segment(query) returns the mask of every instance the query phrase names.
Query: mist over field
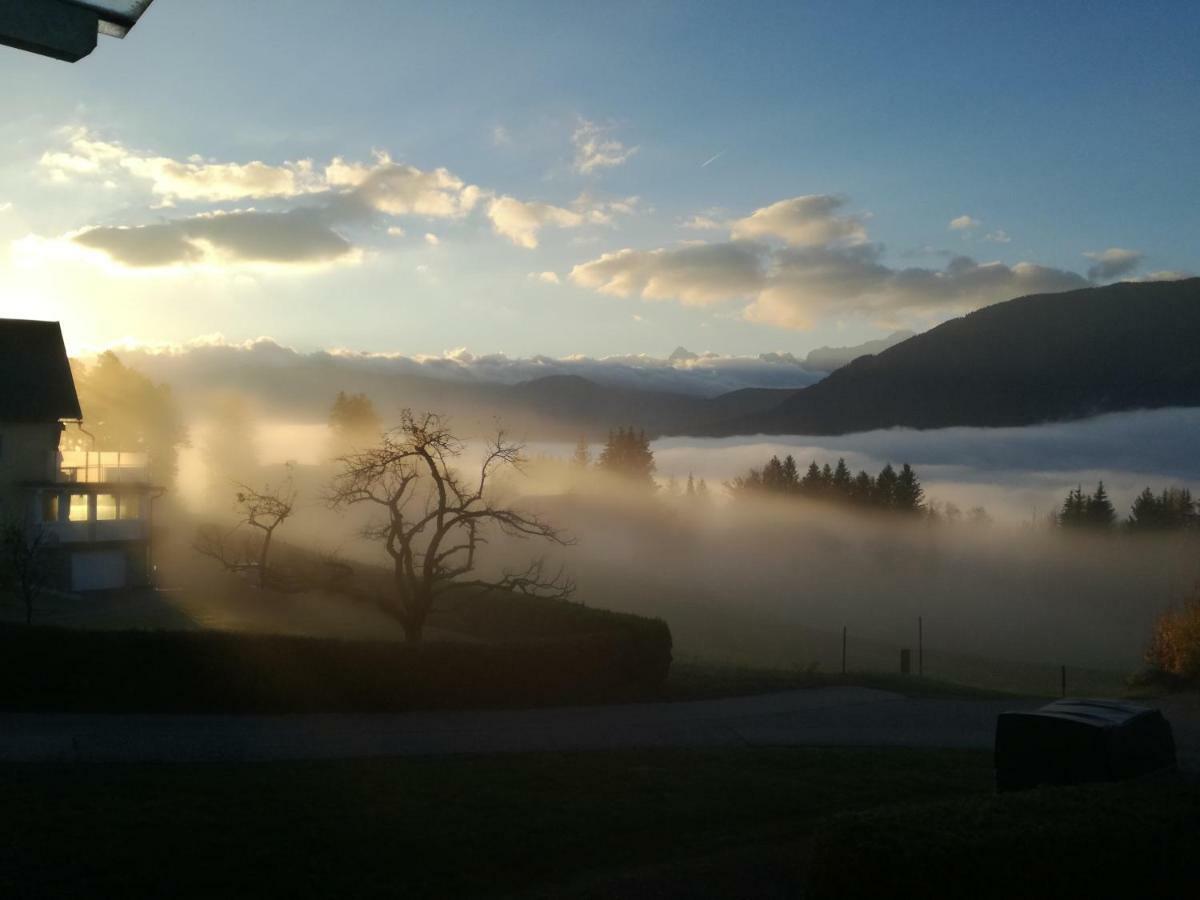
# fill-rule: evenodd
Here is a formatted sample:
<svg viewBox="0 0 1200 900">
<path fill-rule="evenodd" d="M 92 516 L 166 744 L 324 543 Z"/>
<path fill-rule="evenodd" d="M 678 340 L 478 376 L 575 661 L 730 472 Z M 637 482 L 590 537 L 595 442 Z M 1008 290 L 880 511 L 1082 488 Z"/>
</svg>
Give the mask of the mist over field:
<svg viewBox="0 0 1200 900">
<path fill-rule="evenodd" d="M 1186 536 L 1132 537 L 1064 533 L 1046 524 L 1070 488 L 1104 480 L 1120 517 L 1144 486 L 1200 485 L 1200 459 L 1187 451 L 1200 425 L 1200 410 L 1165 410 L 1106 416 L 1075 423 L 1008 429 L 891 430 L 832 438 L 667 438 L 653 443 L 659 489 L 647 494 L 595 473 L 579 474 L 567 461 L 576 446 L 557 442 L 529 442 L 523 474 L 511 473 L 497 485 L 506 502 L 537 513 L 577 538 L 575 546 L 548 549 L 491 535 L 484 570 L 495 574 L 539 556 L 564 567 L 579 585 L 575 600 L 594 606 L 663 617 L 670 623 L 679 655 L 762 664 L 838 668 L 842 627 L 853 636 L 851 661 L 892 668 L 894 648 L 914 646 L 917 616 L 924 617 L 927 651 L 965 657 L 1124 671 L 1138 667 L 1154 619 L 1200 576 L 1200 565 Z M 802 468 L 844 458 L 853 471 L 911 462 L 935 506 L 985 507 L 991 524 L 904 521 L 818 502 L 731 499 L 722 484 L 777 455 L 791 454 Z M 332 436 L 324 424 L 266 421 L 255 429 L 240 478 L 257 482 L 279 479 L 290 460 L 301 498 L 280 539 L 364 565 L 387 566 L 381 547 L 358 537 L 372 511 L 330 512 L 321 497 L 335 468 Z M 220 519 L 231 510 L 232 486 L 205 461 L 211 425 L 199 422 L 180 461 L 180 498 L 191 515 Z M 465 473 L 476 468 L 484 444 L 471 441 L 457 462 Z M 688 475 L 711 489 L 703 502 L 682 494 Z"/>
</svg>

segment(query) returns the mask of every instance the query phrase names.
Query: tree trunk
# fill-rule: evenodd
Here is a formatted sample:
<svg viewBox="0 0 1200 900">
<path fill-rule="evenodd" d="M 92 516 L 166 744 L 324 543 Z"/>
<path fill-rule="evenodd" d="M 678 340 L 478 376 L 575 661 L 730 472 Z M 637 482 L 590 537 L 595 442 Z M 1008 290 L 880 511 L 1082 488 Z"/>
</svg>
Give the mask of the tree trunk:
<svg viewBox="0 0 1200 900">
<path fill-rule="evenodd" d="M 266 585 L 267 567 L 267 563 L 273 529 L 266 529 L 265 534 L 260 552 L 258 570 L 258 586 L 263 589 Z"/>
</svg>

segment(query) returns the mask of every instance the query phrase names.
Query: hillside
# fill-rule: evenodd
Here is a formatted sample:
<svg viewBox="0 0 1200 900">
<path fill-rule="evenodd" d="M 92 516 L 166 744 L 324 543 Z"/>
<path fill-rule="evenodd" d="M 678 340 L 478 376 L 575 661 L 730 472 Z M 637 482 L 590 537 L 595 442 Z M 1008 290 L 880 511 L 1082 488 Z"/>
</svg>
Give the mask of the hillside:
<svg viewBox="0 0 1200 900">
<path fill-rule="evenodd" d="M 993 305 L 951 321 L 875 355 L 861 357 L 812 386 L 791 393 L 775 407 L 763 413 L 733 414 L 714 428 L 692 431 L 702 435 L 765 434 L 838 434 L 899 426 L 921 429 L 961 426 L 1014 426 L 1073 419 L 1122 410 L 1200 405 L 1200 277 L 1171 282 L 1125 283 L 1054 294 L 1032 295 Z"/>
</svg>

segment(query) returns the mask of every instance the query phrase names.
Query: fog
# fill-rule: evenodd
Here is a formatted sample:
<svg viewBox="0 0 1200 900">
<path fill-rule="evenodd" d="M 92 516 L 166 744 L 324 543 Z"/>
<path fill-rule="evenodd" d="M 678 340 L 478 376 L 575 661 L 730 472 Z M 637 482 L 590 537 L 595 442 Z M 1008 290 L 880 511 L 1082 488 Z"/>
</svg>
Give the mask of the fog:
<svg viewBox="0 0 1200 900">
<path fill-rule="evenodd" d="M 1010 429 L 893 430 L 833 438 L 664 439 L 653 443 L 660 489 L 640 492 L 567 464 L 574 445 L 530 442 L 524 474 L 511 474 L 496 486 L 507 502 L 538 513 L 578 538 L 574 546 L 558 549 L 493 535 L 483 562 L 485 573 L 520 566 L 540 555 L 565 566 L 578 583 L 577 602 L 664 617 L 675 635 L 677 655 L 781 666 L 839 667 L 841 628 L 850 633 L 850 667 L 895 668 L 898 647 L 915 647 L 917 616 L 924 617 L 926 654 L 933 674 L 984 682 L 1009 666 L 1003 684 L 1053 689 L 1048 680 L 1059 665 L 1127 673 L 1138 667 L 1154 616 L 1183 595 L 1200 573 L 1200 559 L 1193 536 L 1074 535 L 1047 527 L 1046 519 L 1076 483 L 1090 489 L 1103 477 L 1121 519 L 1143 486 L 1200 485 L 1199 410 L 1166 410 L 1113 415 L 1077 423 Z M 991 525 L 904 520 L 806 500 L 731 500 L 721 483 L 777 454 L 794 453 L 803 470 L 810 459 L 877 471 L 885 462 L 913 464 L 931 501 L 988 509 Z M 276 479 L 291 460 L 300 495 L 296 515 L 280 530 L 280 540 L 370 566 L 388 563 L 380 548 L 357 537 L 369 511 L 329 512 L 320 495 L 332 472 L 333 439 L 324 425 L 260 419 L 247 446 L 241 478 L 259 482 Z M 229 476 L 215 471 L 206 448 L 216 430 L 211 421 L 191 426 L 192 445 L 181 454 L 178 498 L 191 518 L 229 520 L 233 492 Z M 706 501 L 668 490 L 670 478 L 681 487 L 689 474 L 712 489 Z M 483 444 L 467 444 L 459 463 L 465 471 L 475 466 Z M 279 622 L 255 619 L 261 627 L 298 628 L 283 611 Z M 339 622 L 344 635 L 347 614 L 313 616 L 314 623 Z"/>
</svg>

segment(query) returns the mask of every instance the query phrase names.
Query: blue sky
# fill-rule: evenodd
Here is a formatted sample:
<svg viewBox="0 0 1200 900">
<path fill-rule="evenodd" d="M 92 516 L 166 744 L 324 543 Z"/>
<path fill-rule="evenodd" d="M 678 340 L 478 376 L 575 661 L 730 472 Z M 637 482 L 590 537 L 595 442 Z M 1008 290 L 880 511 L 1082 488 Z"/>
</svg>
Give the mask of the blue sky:
<svg viewBox="0 0 1200 900">
<path fill-rule="evenodd" d="M 0 47 L 0 314 L 59 318 L 76 349 L 117 342 L 180 343 L 218 332 L 232 342 L 264 335 L 297 346 L 435 355 L 454 347 L 513 355 L 667 354 L 677 345 L 739 356 L 861 342 L 900 327 L 919 329 L 983 304 L 1028 292 L 1199 271 L 1200 184 L 1194 163 L 1200 136 L 1200 8 L 1196 3 L 624 3 L 594 4 L 357 2 L 349 6 L 281 0 L 157 0 L 127 41 L 104 39 L 93 56 L 71 66 Z"/>
</svg>

